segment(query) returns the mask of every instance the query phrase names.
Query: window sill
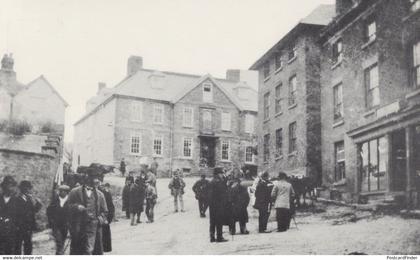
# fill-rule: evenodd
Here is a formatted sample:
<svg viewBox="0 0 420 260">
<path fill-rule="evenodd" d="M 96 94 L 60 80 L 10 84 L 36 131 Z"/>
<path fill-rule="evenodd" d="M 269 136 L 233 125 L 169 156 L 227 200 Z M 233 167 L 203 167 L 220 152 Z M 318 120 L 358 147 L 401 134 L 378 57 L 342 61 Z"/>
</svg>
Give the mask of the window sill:
<svg viewBox="0 0 420 260">
<path fill-rule="evenodd" d="M 246 165 L 258 165 L 254 162 L 245 162 Z"/>
<path fill-rule="evenodd" d="M 360 195 L 365 196 L 380 195 L 386 195 L 384 194 L 388 191 L 382 190 L 384 191 L 368 191 L 360 192 Z"/>
<path fill-rule="evenodd" d="M 289 62 L 286 63 L 290 64 L 294 62 L 297 58 L 297 56 L 295 56 L 291 59 L 287 61 Z"/>
<path fill-rule="evenodd" d="M 232 163 L 232 161 L 230 160 L 222 160 L 219 162 L 226 163 Z"/>
<path fill-rule="evenodd" d="M 280 67 L 275 70 L 275 74 L 276 74 L 282 71 L 283 70 L 283 66 Z"/>
<path fill-rule="evenodd" d="M 334 128 L 338 127 L 342 125 L 344 125 L 345 121 L 344 123 L 344 119 L 339 119 L 341 120 L 334 122 L 336 123 L 333 123 L 332 127 Z"/>
<path fill-rule="evenodd" d="M 410 99 L 419 95 L 420 95 L 420 89 L 418 89 L 406 95 L 406 99 Z"/>
<path fill-rule="evenodd" d="M 363 114 L 364 117 L 366 118 L 371 116 L 375 114 L 376 110 L 374 109 L 372 109 L 368 111 Z"/>
<path fill-rule="evenodd" d="M 156 158 L 163 158 L 163 155 L 154 155 L 151 157 Z"/>
<path fill-rule="evenodd" d="M 333 70 L 340 66 L 342 63 L 342 59 L 340 59 L 334 63 L 331 67 L 331 70 Z"/>
<path fill-rule="evenodd" d="M 275 117 L 277 117 L 283 114 L 283 111 L 281 111 L 277 113 L 276 112 Z"/>
<path fill-rule="evenodd" d="M 141 156 L 141 153 L 130 153 L 131 156 Z"/>
<path fill-rule="evenodd" d="M 278 161 L 283 159 L 284 157 L 282 155 L 277 157 L 276 156 L 275 160 Z"/>
<path fill-rule="evenodd" d="M 264 84 L 265 83 L 271 79 L 271 76 L 267 76 L 269 77 L 264 78 L 263 82 L 264 80 Z"/>
<path fill-rule="evenodd" d="M 296 107 L 297 107 L 297 103 L 294 104 L 289 106 L 288 109 L 290 110 Z"/>
<path fill-rule="evenodd" d="M 183 160 L 193 160 L 193 158 L 191 157 L 178 157 L 178 159 Z"/>
<path fill-rule="evenodd" d="M 297 151 L 296 151 L 289 153 L 288 156 L 289 157 L 297 156 Z"/>
<path fill-rule="evenodd" d="M 372 40 L 370 40 L 362 45 L 361 48 L 363 50 L 370 46 L 371 45 L 376 42 L 376 38 Z"/>
<path fill-rule="evenodd" d="M 270 118 L 266 118 L 268 119 L 264 119 L 263 122 L 264 124 L 270 121 Z"/>
</svg>

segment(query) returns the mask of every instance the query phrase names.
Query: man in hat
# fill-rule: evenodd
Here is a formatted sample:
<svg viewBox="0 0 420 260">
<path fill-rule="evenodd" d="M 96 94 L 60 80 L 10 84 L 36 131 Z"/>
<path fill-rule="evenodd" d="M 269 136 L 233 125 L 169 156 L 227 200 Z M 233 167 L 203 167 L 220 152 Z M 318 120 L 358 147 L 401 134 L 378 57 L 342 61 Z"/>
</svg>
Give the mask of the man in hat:
<svg viewBox="0 0 420 260">
<path fill-rule="evenodd" d="M 58 195 L 53 198 L 50 204 L 47 209 L 47 214 L 49 226 L 51 227 L 53 236 L 55 240 L 56 250 L 56 255 L 63 255 L 65 250 L 64 246 L 67 238 L 69 226 L 68 221 L 69 212 L 68 195 L 70 191 L 70 187 L 66 185 L 62 185 L 58 187 Z"/>
<path fill-rule="evenodd" d="M 228 206 L 227 195 L 227 189 L 226 180 L 224 176 L 224 172 L 222 168 L 215 168 L 213 178 L 210 182 L 209 189 L 209 200 L 210 222 L 210 242 L 226 242 L 227 240 L 223 238 L 223 225 L 227 222 L 226 215 L 226 210 Z M 218 238 L 214 237 L 216 232 L 217 237 Z"/>
<path fill-rule="evenodd" d="M 72 190 L 69 195 L 68 201 L 70 209 L 70 223 L 71 245 L 70 254 L 75 255 L 99 255 L 103 254 L 102 231 L 102 226 L 107 223 L 106 215 L 108 211 L 104 195 L 98 188 L 100 183 L 99 176 L 90 170 L 87 175 L 85 175 L 84 183 L 80 186 Z"/>
<path fill-rule="evenodd" d="M 15 191 L 17 184 L 12 176 L 5 176 L 0 186 L 2 191 L 0 194 L 0 255 L 10 255 L 14 254 L 15 247 L 16 221 L 16 206 L 17 198 L 15 195 Z"/>
<path fill-rule="evenodd" d="M 133 182 L 134 184 L 134 178 L 131 176 L 127 177 L 126 176 L 125 185 L 122 191 L 122 211 L 125 211 L 126 218 L 129 219 L 130 219 L 130 213 L 129 208 L 130 202 L 129 204 L 130 191 L 130 187 Z"/>
<path fill-rule="evenodd" d="M 206 175 L 203 173 L 201 176 L 200 180 L 199 180 L 193 185 L 192 189 L 195 194 L 195 198 L 198 200 L 200 217 L 206 217 L 205 213 L 208 207 L 208 196 L 209 190 L 208 192 L 210 182 L 206 179 Z"/>
<path fill-rule="evenodd" d="M 115 212 L 115 207 L 113 201 L 112 195 L 110 189 L 110 183 L 106 183 L 100 187 L 100 191 L 104 194 L 105 199 L 108 210 L 107 219 L 107 224 L 106 224 L 102 226 L 103 236 L 103 248 L 104 252 L 111 252 L 112 250 L 112 243 L 111 232 L 110 223 L 114 220 Z"/>
<path fill-rule="evenodd" d="M 156 189 L 155 188 L 150 181 L 147 181 L 146 184 L 145 196 L 146 198 L 146 215 L 148 219 L 148 223 L 153 223 L 154 221 L 154 208 L 156 203 L 157 197 Z"/>
<path fill-rule="evenodd" d="M 256 187 L 255 193 L 255 197 L 254 208 L 259 211 L 259 233 L 269 233 L 272 232 L 267 230 L 267 226 L 271 208 L 271 193 L 273 186 L 272 182 L 269 179 L 269 172 L 264 172 L 261 176 Z"/>
<path fill-rule="evenodd" d="M 292 186 L 287 180 L 287 175 L 283 172 L 279 172 L 278 177 L 279 181 L 275 182 L 274 187 L 271 194 L 272 200 L 274 203 L 274 208 L 276 209 L 277 225 L 277 231 L 282 232 L 287 231 L 290 225 L 291 216 L 292 216 L 290 209 L 291 209 L 290 205 L 291 199 L 294 193 Z"/>
<path fill-rule="evenodd" d="M 126 165 L 125 160 L 123 157 L 120 163 L 120 167 L 119 169 L 122 175 L 123 178 L 125 175 L 126 169 Z"/>
<path fill-rule="evenodd" d="M 178 169 L 174 174 L 174 175 L 169 184 L 168 187 L 171 191 L 171 194 L 174 198 L 174 211 L 177 212 L 179 211 L 178 203 L 178 199 L 179 201 L 181 209 L 181 212 L 184 212 L 184 207 L 183 198 L 184 190 L 185 186 L 186 186 L 184 181 L 180 175 L 180 171 Z"/>
<path fill-rule="evenodd" d="M 23 246 L 23 251 L 24 255 L 31 255 L 33 247 L 32 242 L 32 235 L 36 228 L 35 215 L 42 207 L 42 205 L 38 199 L 33 198 L 32 193 L 33 187 L 30 181 L 22 180 L 19 185 L 20 194 L 17 198 L 16 213 L 16 224 L 17 230 L 16 234 L 15 255 L 22 255 L 22 244 Z"/>
</svg>

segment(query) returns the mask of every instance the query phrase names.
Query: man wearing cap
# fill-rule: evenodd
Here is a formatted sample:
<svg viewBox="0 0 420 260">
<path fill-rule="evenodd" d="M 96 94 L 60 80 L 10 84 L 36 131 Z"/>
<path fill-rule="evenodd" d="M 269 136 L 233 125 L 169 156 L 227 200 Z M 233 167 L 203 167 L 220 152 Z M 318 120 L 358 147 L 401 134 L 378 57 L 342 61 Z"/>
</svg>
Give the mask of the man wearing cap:
<svg viewBox="0 0 420 260">
<path fill-rule="evenodd" d="M 62 185 L 58 187 L 58 195 L 53 198 L 50 204 L 47 209 L 47 214 L 49 226 L 51 227 L 53 236 L 55 240 L 56 248 L 56 255 L 63 255 L 65 250 L 64 246 L 67 238 L 69 225 L 68 223 L 69 209 L 68 199 L 68 195 L 70 191 L 70 187 L 66 185 Z"/>
<path fill-rule="evenodd" d="M 206 179 L 206 175 L 202 173 L 200 180 L 199 180 L 193 185 L 192 189 L 195 194 L 195 198 L 198 200 L 200 217 L 206 217 L 205 213 L 208 207 L 208 192 L 210 182 Z"/>
<path fill-rule="evenodd" d="M 18 255 L 22 254 L 22 245 L 24 255 L 31 255 L 33 247 L 32 242 L 32 234 L 36 229 L 35 214 L 43 207 L 39 200 L 32 197 L 32 191 L 33 187 L 30 181 L 24 180 L 19 183 L 20 194 L 17 198 L 16 215 L 16 222 L 17 230 L 16 235 L 15 254 Z"/>
<path fill-rule="evenodd" d="M 181 175 L 179 170 L 177 170 L 174 174 L 174 175 L 169 184 L 168 187 L 171 191 L 171 194 L 174 198 L 174 211 L 177 212 L 179 211 L 178 204 L 178 199 L 180 204 L 181 210 L 181 212 L 184 212 L 184 207 L 183 198 L 184 190 L 185 186 L 186 186 L 184 181 L 180 175 Z"/>
<path fill-rule="evenodd" d="M 210 222 L 210 242 L 226 242 L 227 240 L 223 238 L 223 224 L 227 223 L 226 214 L 226 210 L 228 206 L 227 195 L 227 187 L 223 169 L 219 167 L 214 169 L 214 174 L 213 178 L 210 182 L 209 189 L 209 200 Z M 217 237 L 218 238 L 214 237 L 216 232 Z"/>
<path fill-rule="evenodd" d="M 99 177 L 95 172 L 89 171 L 85 177 L 83 185 L 73 189 L 69 195 L 68 201 L 70 209 L 70 223 L 71 245 L 70 254 L 75 255 L 99 255 L 103 254 L 102 231 L 102 225 L 106 224 L 107 222 L 106 216 L 108 211 L 104 195 L 98 189 L 100 182 Z"/>
<path fill-rule="evenodd" d="M 16 204 L 17 198 L 15 195 L 15 191 L 17 183 L 12 176 L 5 176 L 2 181 L 0 185 L 2 191 L 0 194 L 0 255 L 10 255 L 14 254 L 15 245 L 16 223 Z"/>
</svg>

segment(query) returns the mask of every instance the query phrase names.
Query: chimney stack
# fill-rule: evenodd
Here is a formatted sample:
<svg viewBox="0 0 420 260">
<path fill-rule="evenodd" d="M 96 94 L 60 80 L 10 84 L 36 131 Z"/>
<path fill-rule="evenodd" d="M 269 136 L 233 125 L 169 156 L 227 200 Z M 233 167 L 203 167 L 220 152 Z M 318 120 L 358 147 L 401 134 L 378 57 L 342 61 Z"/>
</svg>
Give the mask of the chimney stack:
<svg viewBox="0 0 420 260">
<path fill-rule="evenodd" d="M 358 2 L 354 0 L 336 0 L 336 5 L 335 3 L 336 9 L 336 15 L 339 16 L 346 13 L 349 10 Z"/>
<path fill-rule="evenodd" d="M 106 83 L 102 82 L 98 82 L 98 89 L 97 94 L 98 96 L 105 87 L 106 89 Z"/>
<path fill-rule="evenodd" d="M 240 74 L 240 70 L 236 69 L 228 69 L 226 72 L 226 79 L 232 81 L 240 81 L 241 76 Z"/>
<path fill-rule="evenodd" d="M 143 68 L 143 60 L 141 56 L 133 56 L 133 55 L 129 57 L 127 64 L 127 76 L 131 76 L 135 74 L 137 72 Z"/>
</svg>

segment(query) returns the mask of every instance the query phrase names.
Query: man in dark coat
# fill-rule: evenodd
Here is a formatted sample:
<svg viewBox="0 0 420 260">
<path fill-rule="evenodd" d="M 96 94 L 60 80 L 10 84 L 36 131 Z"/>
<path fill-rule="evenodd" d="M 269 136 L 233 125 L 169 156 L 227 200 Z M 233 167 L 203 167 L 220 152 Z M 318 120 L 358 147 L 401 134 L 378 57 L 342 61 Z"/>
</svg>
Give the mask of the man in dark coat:
<svg viewBox="0 0 420 260">
<path fill-rule="evenodd" d="M 107 223 L 107 213 L 108 211 L 104 195 L 98 188 L 100 182 L 98 177 L 94 172 L 89 172 L 85 178 L 83 185 L 73 189 L 69 195 L 68 201 L 70 209 L 70 226 L 71 242 L 70 255 L 99 255 L 103 254 L 102 230 L 102 226 Z"/>
<path fill-rule="evenodd" d="M 68 194 L 70 190 L 70 187 L 66 185 L 62 185 L 58 187 L 58 195 L 53 198 L 50 204 L 47 209 L 47 215 L 50 228 L 51 227 L 56 246 L 56 255 L 63 255 L 65 249 L 64 247 L 68 233 L 69 225 L 68 220 L 69 213 L 70 213 L 68 201 Z"/>
<path fill-rule="evenodd" d="M 32 185 L 30 181 L 24 180 L 19 183 L 20 194 L 17 198 L 16 209 L 16 225 L 17 229 L 16 232 L 15 255 L 22 255 L 22 245 L 24 255 L 31 255 L 33 247 L 32 242 L 32 237 L 33 233 L 36 229 L 35 214 L 41 209 L 42 205 L 39 200 L 32 197 Z"/>
<path fill-rule="evenodd" d="M 223 175 L 224 173 L 222 168 L 215 168 L 213 178 L 210 182 L 209 189 L 209 200 L 210 222 L 210 242 L 226 242 L 227 240 L 223 238 L 223 226 L 226 222 L 226 214 L 225 214 L 228 203 L 227 200 L 227 188 L 226 181 Z M 215 238 L 215 233 L 217 234 L 217 238 Z"/>
<path fill-rule="evenodd" d="M 270 233 L 270 231 L 267 231 L 267 225 L 270 212 L 271 196 L 271 192 L 273 185 L 269 180 L 269 176 L 268 172 L 264 172 L 261 176 L 256 187 L 255 194 L 255 201 L 254 208 L 259 210 L 259 233 Z"/>
<path fill-rule="evenodd" d="M 200 217 L 206 217 L 205 213 L 208 207 L 209 188 L 210 182 L 206 179 L 206 175 L 202 173 L 201 178 L 201 179 L 196 182 L 193 186 L 192 189 L 195 194 L 195 198 L 198 200 Z"/>
<path fill-rule="evenodd" d="M 105 183 L 100 189 L 104 195 L 106 203 L 108 210 L 107 219 L 107 223 L 102 226 L 103 232 L 103 248 L 104 252 L 111 252 L 112 250 L 112 244 L 111 233 L 110 224 L 113 220 L 115 215 L 115 207 L 113 201 L 112 195 L 110 191 L 110 185 L 109 183 Z"/>
<path fill-rule="evenodd" d="M 249 221 L 247 209 L 250 199 L 249 194 L 247 188 L 241 185 L 241 181 L 238 175 L 235 171 L 234 173 L 228 187 L 229 202 L 231 203 L 232 211 L 232 217 L 230 227 L 230 231 L 233 236 L 236 232 L 236 222 L 239 222 L 240 226 L 240 230 L 241 234 L 250 234 L 246 227 L 246 223 Z"/>
<path fill-rule="evenodd" d="M 129 219 L 130 217 L 129 204 L 130 190 L 130 186 L 133 182 L 134 184 L 134 178 L 131 176 L 130 176 L 126 178 L 126 180 L 125 185 L 122 192 L 122 211 L 125 211 L 126 215 L 126 218 Z"/>
<path fill-rule="evenodd" d="M 145 192 L 145 178 L 144 174 L 141 174 L 141 176 L 137 178 L 135 182 L 130 185 L 129 192 L 129 209 L 131 221 L 130 223 L 133 227 L 137 224 L 141 223 L 140 218 L 144 208 Z M 136 215 L 137 217 L 137 222 L 136 219 Z"/>
<path fill-rule="evenodd" d="M 17 198 L 15 195 L 15 191 L 17 184 L 12 176 L 5 176 L 0 186 L 2 191 L 0 194 L 0 255 L 13 255 L 15 250 L 16 220 L 16 210 Z"/>
<path fill-rule="evenodd" d="M 126 170 L 126 165 L 125 160 L 123 157 L 120 163 L 120 169 L 119 169 L 123 177 L 124 177 Z"/>
</svg>

